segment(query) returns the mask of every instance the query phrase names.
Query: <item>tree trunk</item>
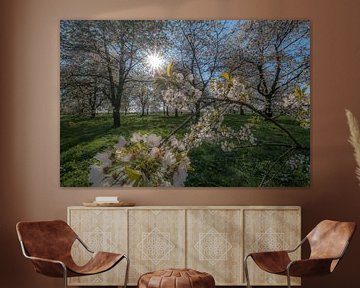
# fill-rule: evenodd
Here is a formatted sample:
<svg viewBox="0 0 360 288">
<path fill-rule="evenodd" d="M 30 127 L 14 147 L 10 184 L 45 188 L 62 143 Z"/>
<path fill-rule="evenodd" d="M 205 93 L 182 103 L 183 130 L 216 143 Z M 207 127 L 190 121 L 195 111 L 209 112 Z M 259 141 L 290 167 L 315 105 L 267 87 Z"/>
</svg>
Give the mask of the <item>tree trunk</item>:
<svg viewBox="0 0 360 288">
<path fill-rule="evenodd" d="M 166 106 L 166 116 L 169 117 L 169 108 L 170 107 Z"/>
<path fill-rule="evenodd" d="M 240 105 L 240 115 L 245 115 L 243 105 Z"/>
<path fill-rule="evenodd" d="M 175 112 L 175 117 L 178 117 L 178 109 L 176 107 Z"/>
<path fill-rule="evenodd" d="M 116 128 L 120 127 L 121 122 L 120 121 L 120 107 L 114 107 L 113 110 L 113 127 Z"/>
<path fill-rule="evenodd" d="M 195 105 L 195 116 L 196 120 L 199 120 L 200 118 L 200 104 L 198 101 Z"/>
<path fill-rule="evenodd" d="M 163 112 L 164 118 L 166 115 L 166 106 L 164 101 L 163 103 Z"/>
<path fill-rule="evenodd" d="M 94 100 L 94 102 L 90 103 L 90 118 L 93 119 L 95 118 L 96 114 L 96 100 Z"/>
<path fill-rule="evenodd" d="M 144 116 L 145 114 L 145 108 L 143 105 L 141 111 L 141 116 Z"/>
<path fill-rule="evenodd" d="M 272 98 L 271 96 L 267 96 L 265 99 L 265 106 L 264 113 L 267 117 L 271 118 L 273 113 L 272 112 Z"/>
</svg>

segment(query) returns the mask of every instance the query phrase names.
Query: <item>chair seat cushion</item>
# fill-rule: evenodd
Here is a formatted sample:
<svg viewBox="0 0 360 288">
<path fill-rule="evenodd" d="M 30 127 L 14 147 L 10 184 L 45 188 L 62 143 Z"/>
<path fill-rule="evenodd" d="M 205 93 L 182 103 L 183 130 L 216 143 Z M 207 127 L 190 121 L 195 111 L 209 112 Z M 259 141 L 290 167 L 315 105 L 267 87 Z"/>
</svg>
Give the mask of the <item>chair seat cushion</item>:
<svg viewBox="0 0 360 288">
<path fill-rule="evenodd" d="M 167 269 L 147 273 L 142 275 L 139 279 L 138 284 L 138 288 L 189 288 L 187 287 L 196 288 L 211 288 L 215 287 L 215 281 L 212 275 L 204 272 L 200 272 L 192 269 Z"/>
</svg>

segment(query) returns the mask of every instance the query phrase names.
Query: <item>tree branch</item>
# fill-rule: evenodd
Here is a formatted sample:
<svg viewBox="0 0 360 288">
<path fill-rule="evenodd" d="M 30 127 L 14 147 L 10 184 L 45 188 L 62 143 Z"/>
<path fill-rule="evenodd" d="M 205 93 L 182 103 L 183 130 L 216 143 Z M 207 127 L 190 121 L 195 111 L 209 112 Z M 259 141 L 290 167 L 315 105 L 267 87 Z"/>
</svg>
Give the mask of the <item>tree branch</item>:
<svg viewBox="0 0 360 288">
<path fill-rule="evenodd" d="M 259 185 L 259 187 L 261 187 L 263 186 L 266 179 L 271 172 L 273 168 L 281 159 L 285 157 L 289 154 L 296 149 L 296 147 L 292 147 L 287 150 L 281 155 L 280 155 L 276 161 L 274 161 L 265 174 L 262 179 Z"/>
<path fill-rule="evenodd" d="M 249 108 L 249 109 L 263 117 L 265 119 L 271 122 L 286 134 L 287 134 L 290 139 L 295 143 L 297 148 L 304 148 L 288 130 L 275 120 L 272 118 L 266 115 L 260 111 L 250 104 L 243 101 L 237 100 L 224 99 L 212 98 L 207 97 L 207 99 L 211 99 L 215 101 L 230 103 L 240 105 L 242 105 Z"/>
</svg>

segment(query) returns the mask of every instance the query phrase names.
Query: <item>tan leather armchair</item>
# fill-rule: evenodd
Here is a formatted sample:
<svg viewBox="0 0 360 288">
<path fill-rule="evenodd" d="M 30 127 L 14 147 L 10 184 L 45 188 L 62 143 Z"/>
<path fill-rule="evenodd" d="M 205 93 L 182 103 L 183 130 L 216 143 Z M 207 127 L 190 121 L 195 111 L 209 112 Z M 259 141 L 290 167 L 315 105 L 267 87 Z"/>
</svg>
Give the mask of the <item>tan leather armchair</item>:
<svg viewBox="0 0 360 288">
<path fill-rule="evenodd" d="M 124 259 L 127 261 L 126 271 L 124 284 L 124 288 L 126 288 L 128 276 L 129 260 L 125 254 L 121 254 L 106 252 L 94 252 L 89 249 L 67 223 L 61 220 L 55 220 L 53 221 L 27 222 L 21 222 L 17 223 L 16 228 L 21 247 L 23 254 L 26 258 L 30 259 L 36 271 L 41 274 L 52 277 L 64 278 L 64 286 L 67 287 L 67 277 L 74 277 L 91 275 L 101 273 L 111 269 Z M 71 255 L 71 247 L 75 241 L 79 241 L 92 256 L 88 262 L 82 266 L 78 266 L 74 261 Z"/>
<path fill-rule="evenodd" d="M 288 287 L 291 288 L 291 276 L 300 277 L 320 275 L 328 274 L 332 273 L 343 256 L 356 229 L 356 223 L 352 222 L 341 222 L 328 220 L 324 220 L 317 225 L 301 242 L 297 247 L 291 250 L 281 251 L 275 251 L 251 253 L 244 258 L 244 269 L 247 287 L 251 287 L 249 279 L 247 260 L 251 257 L 258 266 L 263 270 L 270 273 L 282 275 L 286 275 L 287 279 Z M 311 253 L 309 259 L 304 259 L 292 261 L 288 254 L 295 251 L 307 241 L 309 242 Z"/>
</svg>

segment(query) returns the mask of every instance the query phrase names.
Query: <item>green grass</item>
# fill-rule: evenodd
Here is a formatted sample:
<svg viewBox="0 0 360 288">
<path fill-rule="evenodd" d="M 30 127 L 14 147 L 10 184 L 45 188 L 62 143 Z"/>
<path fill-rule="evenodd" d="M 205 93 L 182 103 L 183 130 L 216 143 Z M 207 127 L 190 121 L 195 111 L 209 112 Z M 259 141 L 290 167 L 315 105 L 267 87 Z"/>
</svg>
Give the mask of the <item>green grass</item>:
<svg viewBox="0 0 360 288">
<path fill-rule="evenodd" d="M 192 171 L 190 171 L 185 186 L 208 187 L 258 187 L 265 173 L 268 173 L 263 186 L 309 186 L 309 173 L 305 172 L 302 166 L 292 171 L 286 168 L 285 162 L 288 158 L 275 162 L 288 148 L 276 146 L 262 146 L 238 149 L 230 152 L 224 152 L 216 145 L 205 144 L 191 151 L 190 156 Z M 160 114 L 146 116 L 130 115 L 122 116 L 122 126 L 116 129 L 112 128 L 112 115 L 99 115 L 94 119 L 82 119 L 65 115 L 61 115 L 61 148 L 60 165 L 61 187 L 81 187 L 88 186 L 88 168 L 94 161 L 93 157 L 99 152 L 111 147 L 117 142 L 120 135 L 128 138 L 133 132 L 154 133 L 165 136 L 187 118 L 186 114 L 178 117 L 164 117 Z M 286 134 L 273 124 L 267 121 L 262 121 L 253 129 L 259 143 L 292 143 Z M 283 118 L 278 121 L 292 133 L 302 145 L 309 147 L 310 139 L 309 130 L 302 129 L 296 122 L 288 118 Z M 235 129 L 248 122 L 249 116 L 234 115 L 226 115 L 224 122 Z M 177 132 L 178 138 L 182 136 L 187 130 L 183 129 Z"/>
</svg>

